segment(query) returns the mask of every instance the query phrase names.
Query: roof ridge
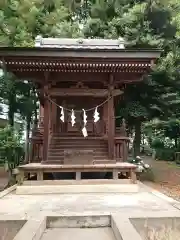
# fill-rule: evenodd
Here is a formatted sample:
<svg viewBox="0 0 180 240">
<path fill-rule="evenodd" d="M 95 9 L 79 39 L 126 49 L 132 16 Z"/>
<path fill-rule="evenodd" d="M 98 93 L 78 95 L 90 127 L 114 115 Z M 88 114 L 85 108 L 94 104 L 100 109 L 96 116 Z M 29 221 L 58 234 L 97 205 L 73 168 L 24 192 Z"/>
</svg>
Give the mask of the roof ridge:
<svg viewBox="0 0 180 240">
<path fill-rule="evenodd" d="M 35 47 L 48 47 L 65 48 L 75 48 L 80 49 L 80 48 L 99 49 L 124 49 L 125 47 L 125 43 L 124 39 L 120 37 L 119 39 L 102 39 L 78 38 L 44 38 L 40 36 L 37 36 L 35 40 Z"/>
</svg>

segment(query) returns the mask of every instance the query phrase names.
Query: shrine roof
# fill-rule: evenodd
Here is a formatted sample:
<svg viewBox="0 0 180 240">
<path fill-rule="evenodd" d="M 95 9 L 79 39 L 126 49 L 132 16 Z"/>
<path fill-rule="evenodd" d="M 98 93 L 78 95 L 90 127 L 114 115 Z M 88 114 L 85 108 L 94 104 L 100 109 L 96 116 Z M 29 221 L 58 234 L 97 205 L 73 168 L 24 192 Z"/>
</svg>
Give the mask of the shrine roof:
<svg viewBox="0 0 180 240">
<path fill-rule="evenodd" d="M 92 48 L 93 49 L 81 48 L 77 49 L 71 48 L 66 48 L 44 47 L 0 47 L 0 59 L 3 59 L 5 57 L 10 57 L 15 58 L 13 57 L 31 58 L 36 57 L 41 58 L 45 57 L 52 58 L 62 58 L 66 57 L 75 58 L 100 58 L 105 59 L 109 58 L 113 59 L 125 59 L 123 58 L 130 59 L 156 59 L 160 56 L 161 50 L 157 49 L 106 49 L 100 48 L 102 49 Z"/>
<path fill-rule="evenodd" d="M 110 39 L 79 39 L 57 38 L 43 38 L 39 36 L 35 39 L 35 47 L 0 47 L 0 61 L 1 65 L 6 65 L 6 70 L 13 72 L 38 72 L 42 71 L 57 72 L 120 72 L 141 72 L 143 73 L 150 70 L 151 66 L 160 55 L 161 51 L 160 49 L 133 49 L 125 48 L 124 40 L 120 38 L 116 40 Z"/>
</svg>

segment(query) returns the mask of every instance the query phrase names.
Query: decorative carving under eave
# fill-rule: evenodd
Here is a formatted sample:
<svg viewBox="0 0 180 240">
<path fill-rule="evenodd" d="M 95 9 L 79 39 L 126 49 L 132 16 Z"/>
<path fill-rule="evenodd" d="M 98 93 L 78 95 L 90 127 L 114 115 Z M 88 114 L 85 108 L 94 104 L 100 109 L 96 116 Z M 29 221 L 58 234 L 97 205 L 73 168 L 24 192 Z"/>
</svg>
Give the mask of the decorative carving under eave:
<svg viewBox="0 0 180 240">
<path fill-rule="evenodd" d="M 78 83 L 74 86 L 69 87 L 72 89 L 88 89 L 88 86 L 85 86 L 83 82 L 76 82 Z"/>
</svg>

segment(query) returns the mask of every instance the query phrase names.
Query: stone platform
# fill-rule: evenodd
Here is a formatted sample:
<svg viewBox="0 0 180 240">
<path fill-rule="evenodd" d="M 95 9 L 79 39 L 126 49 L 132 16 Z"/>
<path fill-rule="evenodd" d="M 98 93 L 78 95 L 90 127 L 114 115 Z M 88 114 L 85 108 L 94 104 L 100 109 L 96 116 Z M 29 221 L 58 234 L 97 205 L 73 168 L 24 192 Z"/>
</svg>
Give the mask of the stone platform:
<svg viewBox="0 0 180 240">
<path fill-rule="evenodd" d="M 37 180 L 42 181 L 40 180 L 44 180 L 44 173 L 62 173 L 66 172 L 70 173 L 75 173 L 75 177 L 76 181 L 81 179 L 81 174 L 85 172 L 102 172 L 106 173 L 107 172 L 111 172 L 114 180 L 117 180 L 120 172 L 122 173 L 126 173 L 130 178 L 132 183 L 136 183 L 136 175 L 135 171 L 137 167 L 136 165 L 130 163 L 124 162 L 116 162 L 118 163 L 106 164 L 50 164 L 32 163 L 24 165 L 19 166 L 19 184 L 23 184 L 24 180 L 25 173 L 32 173 L 37 175 Z"/>
<path fill-rule="evenodd" d="M 30 218 L 35 215 L 39 215 L 48 213 L 65 214 L 81 214 L 82 212 L 87 213 L 99 212 L 100 213 L 127 213 L 131 214 L 134 212 L 143 212 L 144 214 L 147 212 L 174 211 L 179 211 L 174 206 L 178 204 L 178 202 L 138 182 L 138 192 L 134 193 L 95 193 L 53 194 L 16 195 L 16 186 L 10 188 L 11 192 L 8 193 L 8 189 L 0 194 L 0 217 L 2 218 L 6 216 L 16 216 L 21 219 L 26 218 Z M 80 184 L 78 188 L 81 188 Z"/>
<path fill-rule="evenodd" d="M 76 235 L 84 238 L 101 237 L 104 239 L 112 240 L 112 231 L 116 240 L 130 240 L 132 235 L 134 240 L 142 240 L 145 233 L 144 224 L 147 218 L 150 226 L 168 225 L 169 226 L 177 224 L 177 228 L 180 224 L 180 211 L 176 208 L 178 202 L 138 182 L 138 192 L 134 193 L 96 193 L 82 193 L 50 194 L 16 195 L 16 186 L 10 188 L 0 194 L 0 227 L 5 220 L 7 225 L 11 224 L 12 220 L 17 222 L 24 221 L 25 223 L 14 239 L 7 240 L 20 240 L 24 239 L 31 240 L 48 240 L 57 235 L 56 233 L 64 235 L 69 231 L 69 236 L 72 237 L 73 231 L 78 231 Z M 101 228 L 98 236 L 95 228 Z M 31 188 L 35 186 L 28 186 L 29 182 L 23 186 Z M 78 187 L 82 188 L 85 186 L 79 183 Z M 121 184 L 112 184 L 116 186 Z M 102 234 L 106 234 L 107 238 Z M 65 188 L 68 185 L 64 184 Z M 85 229 L 83 232 L 81 229 Z"/>
<path fill-rule="evenodd" d="M 30 181 L 26 181 L 22 184 L 24 185 L 17 186 L 16 190 L 16 194 L 24 195 L 39 194 L 69 194 L 94 193 L 109 193 L 107 194 L 114 193 L 136 193 L 140 190 L 138 184 L 131 184 L 131 181 L 128 179 L 123 179 L 113 180 L 103 179 L 101 180 L 58 180 Z"/>
</svg>

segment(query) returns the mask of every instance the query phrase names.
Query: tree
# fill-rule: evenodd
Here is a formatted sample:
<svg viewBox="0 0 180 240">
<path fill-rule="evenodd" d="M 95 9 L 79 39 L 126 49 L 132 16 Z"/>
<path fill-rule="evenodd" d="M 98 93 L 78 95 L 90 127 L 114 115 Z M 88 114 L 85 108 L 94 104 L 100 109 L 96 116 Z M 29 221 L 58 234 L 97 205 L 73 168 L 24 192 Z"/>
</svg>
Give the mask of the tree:
<svg viewBox="0 0 180 240">
<path fill-rule="evenodd" d="M 25 122 L 26 139 L 25 144 L 25 163 L 28 163 L 29 161 L 29 138 L 31 130 L 31 124 L 37 124 L 37 120 L 38 98 L 35 86 L 31 83 L 27 81 L 22 81 L 18 84 L 21 84 L 21 86 L 19 86 L 18 99 L 18 111 L 21 116 L 22 120 L 26 121 Z"/>
<path fill-rule="evenodd" d="M 15 77 L 5 71 L 5 74 L 0 77 L 0 98 L 2 99 L 2 103 L 8 105 L 8 117 L 9 125 L 13 127 L 14 125 L 14 116 L 17 111 L 17 102 L 16 95 L 17 84 L 19 84 L 15 81 Z"/>
<path fill-rule="evenodd" d="M 11 46 L 27 46 L 29 47 L 34 46 L 34 40 L 37 35 L 41 35 L 45 37 L 57 37 L 64 36 L 70 34 L 70 27 L 75 36 L 75 28 L 76 30 L 76 34 L 79 35 L 79 27 L 76 21 L 70 21 L 72 17 L 71 13 L 65 5 L 63 5 L 63 1 L 59 0 L 54 0 L 50 1 L 46 0 L 45 1 L 39 0 L 27 1 L 29 0 L 11 0 L 5 1 L 1 2 L 0 19 L 0 45 Z M 68 25 L 68 28 L 64 27 Z"/>
<path fill-rule="evenodd" d="M 10 126 L 8 126 L 5 128 L 0 129 L 0 154 L 1 160 L 3 160 L 6 165 L 7 163 L 7 166 L 9 174 L 9 184 L 11 184 L 12 178 L 12 171 L 23 161 L 24 153 L 23 146 L 21 138 L 22 136 L 20 132 L 18 132 Z"/>
</svg>

